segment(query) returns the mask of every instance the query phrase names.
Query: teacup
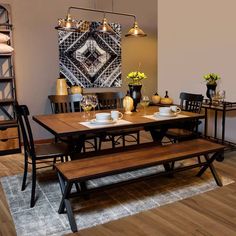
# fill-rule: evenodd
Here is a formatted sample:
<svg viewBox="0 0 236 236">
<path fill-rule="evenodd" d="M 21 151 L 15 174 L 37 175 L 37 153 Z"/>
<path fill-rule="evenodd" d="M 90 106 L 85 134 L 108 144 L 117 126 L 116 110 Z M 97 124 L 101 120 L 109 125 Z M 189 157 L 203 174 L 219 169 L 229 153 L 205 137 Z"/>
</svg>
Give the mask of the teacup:
<svg viewBox="0 0 236 236">
<path fill-rule="evenodd" d="M 111 112 L 111 117 L 113 120 L 117 120 L 122 119 L 123 115 L 121 112 L 114 110 L 112 111 Z"/>
<path fill-rule="evenodd" d="M 159 113 L 165 115 L 169 115 L 173 114 L 173 112 L 171 108 L 169 107 L 160 107 L 159 109 Z"/>
<path fill-rule="evenodd" d="M 111 113 L 98 113 L 94 116 L 96 117 L 96 121 L 99 121 L 97 122 L 102 121 L 107 121 L 111 120 Z"/>
<path fill-rule="evenodd" d="M 170 106 L 170 108 L 172 111 L 173 112 L 177 114 L 181 112 L 181 110 L 178 106 L 172 105 L 174 106 Z"/>
<path fill-rule="evenodd" d="M 173 115 L 173 113 L 177 114 L 181 112 L 181 109 L 177 106 L 171 106 L 169 107 L 160 107 L 159 110 L 160 114 L 167 115 Z"/>
</svg>

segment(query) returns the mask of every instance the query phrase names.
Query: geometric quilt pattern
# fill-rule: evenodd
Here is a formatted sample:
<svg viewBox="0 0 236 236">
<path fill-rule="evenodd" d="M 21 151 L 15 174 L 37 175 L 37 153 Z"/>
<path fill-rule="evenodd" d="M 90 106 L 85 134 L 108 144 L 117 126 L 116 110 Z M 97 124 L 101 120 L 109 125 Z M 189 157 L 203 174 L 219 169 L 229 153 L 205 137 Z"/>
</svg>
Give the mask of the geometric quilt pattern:
<svg viewBox="0 0 236 236">
<path fill-rule="evenodd" d="M 102 23 L 96 22 L 80 21 L 78 24 L 82 32 L 76 32 L 58 31 L 59 37 L 59 61 L 60 75 L 66 78 L 68 85 L 78 85 L 84 88 L 101 87 L 121 87 L 121 24 L 111 23 L 109 24 L 115 32 L 115 35 L 111 35 L 95 32 L 95 29 Z"/>
</svg>

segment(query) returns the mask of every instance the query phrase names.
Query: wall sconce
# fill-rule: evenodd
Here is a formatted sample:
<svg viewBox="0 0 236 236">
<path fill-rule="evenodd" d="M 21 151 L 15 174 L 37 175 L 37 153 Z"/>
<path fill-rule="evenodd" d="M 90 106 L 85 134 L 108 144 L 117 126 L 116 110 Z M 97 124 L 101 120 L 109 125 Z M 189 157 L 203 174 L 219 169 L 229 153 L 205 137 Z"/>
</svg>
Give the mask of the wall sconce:
<svg viewBox="0 0 236 236">
<path fill-rule="evenodd" d="M 128 37 L 132 36 L 139 37 L 143 37 L 147 36 L 139 27 L 135 15 L 117 12 L 109 11 L 97 10 L 88 8 L 74 7 L 73 6 L 68 8 L 67 15 L 65 19 L 59 19 L 58 22 L 58 26 L 55 27 L 55 29 L 73 32 L 82 32 L 82 31 L 79 26 L 79 22 L 77 20 L 73 19 L 72 18 L 70 13 L 72 9 L 80 10 L 103 13 L 103 17 L 102 24 L 97 27 L 95 31 L 96 32 L 100 33 L 115 34 L 114 30 L 112 28 L 109 24 L 106 18 L 106 14 L 110 14 L 124 16 L 130 17 L 134 18 L 134 24 L 133 26 L 125 36 Z"/>
</svg>

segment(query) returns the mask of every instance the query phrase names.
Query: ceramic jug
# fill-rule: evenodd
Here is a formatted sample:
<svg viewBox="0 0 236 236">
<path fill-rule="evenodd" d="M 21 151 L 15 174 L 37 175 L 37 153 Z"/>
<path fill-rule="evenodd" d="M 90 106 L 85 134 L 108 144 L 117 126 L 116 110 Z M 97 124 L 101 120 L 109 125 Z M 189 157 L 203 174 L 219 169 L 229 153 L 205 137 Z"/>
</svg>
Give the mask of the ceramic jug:
<svg viewBox="0 0 236 236">
<path fill-rule="evenodd" d="M 56 87 L 56 95 L 68 95 L 68 93 L 66 79 L 62 78 L 58 78 L 57 80 Z"/>
</svg>

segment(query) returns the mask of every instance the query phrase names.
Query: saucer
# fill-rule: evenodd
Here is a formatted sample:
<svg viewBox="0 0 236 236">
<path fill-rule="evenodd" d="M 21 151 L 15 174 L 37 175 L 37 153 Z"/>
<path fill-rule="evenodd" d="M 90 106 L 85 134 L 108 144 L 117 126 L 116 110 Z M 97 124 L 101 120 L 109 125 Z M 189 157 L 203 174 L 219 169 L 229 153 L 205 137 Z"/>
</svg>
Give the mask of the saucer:
<svg viewBox="0 0 236 236">
<path fill-rule="evenodd" d="M 89 123 L 99 125 L 104 125 L 113 124 L 117 122 L 116 120 L 98 120 L 94 119 L 89 121 L 91 122 Z"/>
<path fill-rule="evenodd" d="M 153 114 L 155 115 L 154 116 L 168 117 L 176 117 L 177 115 L 177 113 L 166 114 L 164 113 L 157 112 Z"/>
</svg>

